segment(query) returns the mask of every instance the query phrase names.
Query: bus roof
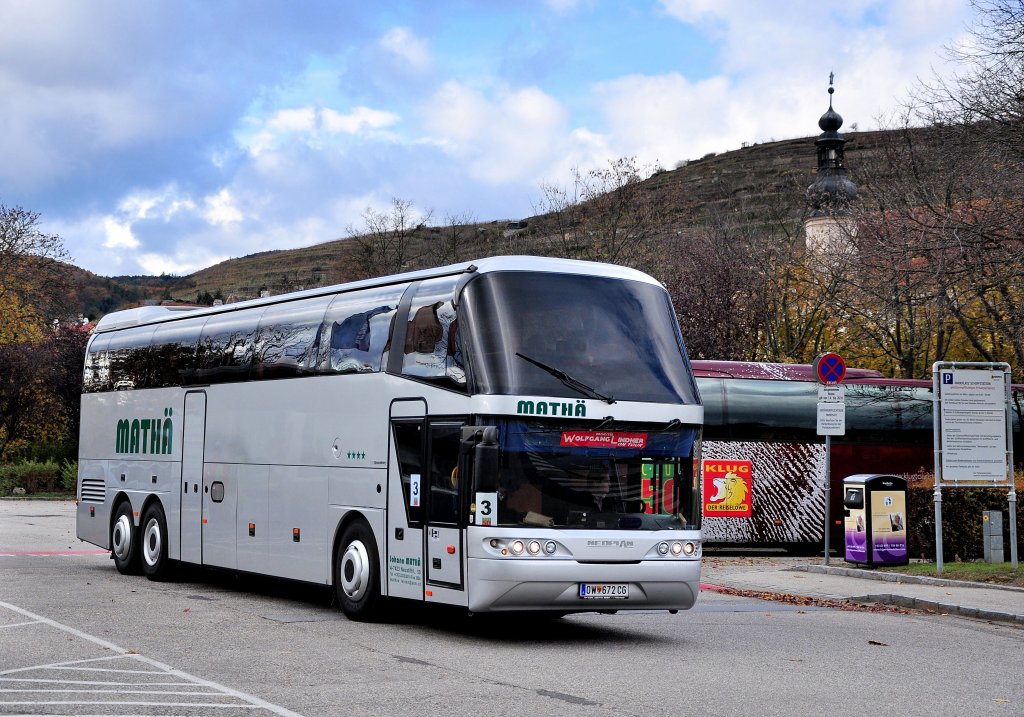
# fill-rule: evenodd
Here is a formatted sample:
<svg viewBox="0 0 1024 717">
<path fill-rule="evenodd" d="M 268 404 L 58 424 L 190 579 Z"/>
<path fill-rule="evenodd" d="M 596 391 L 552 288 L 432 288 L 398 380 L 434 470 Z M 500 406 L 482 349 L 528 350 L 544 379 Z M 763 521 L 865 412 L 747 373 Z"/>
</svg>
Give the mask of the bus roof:
<svg viewBox="0 0 1024 717">
<path fill-rule="evenodd" d="M 503 271 L 537 271 L 541 272 L 601 276 L 661 285 L 656 279 L 640 271 L 616 265 L 576 260 L 529 256 L 497 256 L 429 269 L 288 293 L 213 307 L 149 306 L 113 312 L 103 317 L 96 325 L 95 332 L 104 332 L 179 318 L 186 314 L 190 316 L 213 314 L 356 290 L 403 283 L 466 273 L 485 273 Z"/>
</svg>

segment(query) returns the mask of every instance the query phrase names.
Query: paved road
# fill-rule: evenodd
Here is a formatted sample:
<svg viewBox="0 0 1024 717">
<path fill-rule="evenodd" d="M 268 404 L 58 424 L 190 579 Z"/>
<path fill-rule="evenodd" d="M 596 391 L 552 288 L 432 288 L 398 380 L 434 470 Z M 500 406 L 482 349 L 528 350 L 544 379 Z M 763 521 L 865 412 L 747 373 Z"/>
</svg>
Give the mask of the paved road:
<svg viewBox="0 0 1024 717">
<path fill-rule="evenodd" d="M 440 714 L 535 715 L 618 715 L 875 713 L 909 715 L 1018 715 L 1024 713 L 1024 629 L 962 618 L 911 613 L 832 610 L 704 593 L 696 610 L 674 616 L 663 613 L 573 616 L 557 621 L 488 621 L 436 612 L 404 611 L 383 624 L 353 624 L 330 606 L 326 590 L 199 570 L 172 584 L 120 576 L 106 556 L 68 538 L 73 513 L 67 504 L 0 501 L 0 714 L 191 715 L 423 715 Z"/>
</svg>

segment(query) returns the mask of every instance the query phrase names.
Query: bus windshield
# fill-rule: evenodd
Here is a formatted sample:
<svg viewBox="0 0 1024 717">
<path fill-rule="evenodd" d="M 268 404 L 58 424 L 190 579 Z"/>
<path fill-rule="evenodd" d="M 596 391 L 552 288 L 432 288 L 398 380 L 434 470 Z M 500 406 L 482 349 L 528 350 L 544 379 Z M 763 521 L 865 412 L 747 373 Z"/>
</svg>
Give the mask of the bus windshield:
<svg viewBox="0 0 1024 717">
<path fill-rule="evenodd" d="M 594 423 L 565 424 L 539 420 L 533 421 L 493 418 L 487 422 L 498 427 L 500 454 L 497 488 L 498 508 L 496 525 L 629 530 L 699 529 L 700 521 L 699 489 L 693 471 L 693 451 L 698 429 L 691 426 L 665 427 L 622 423 L 595 428 Z"/>
<path fill-rule="evenodd" d="M 637 281 L 580 275 L 521 272 L 496 272 L 482 275 L 468 283 L 460 301 L 466 320 L 474 393 L 597 398 L 608 401 L 644 401 L 677 404 L 696 404 L 700 402 L 668 295 L 661 286 Z"/>
</svg>

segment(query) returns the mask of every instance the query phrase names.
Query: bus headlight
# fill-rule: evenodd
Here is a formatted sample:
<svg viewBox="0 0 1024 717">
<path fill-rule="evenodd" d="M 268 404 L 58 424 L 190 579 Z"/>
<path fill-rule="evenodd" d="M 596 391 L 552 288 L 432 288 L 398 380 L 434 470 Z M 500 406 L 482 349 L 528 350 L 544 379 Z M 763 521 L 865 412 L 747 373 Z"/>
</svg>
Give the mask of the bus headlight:
<svg viewBox="0 0 1024 717">
<path fill-rule="evenodd" d="M 514 555 L 520 555 L 524 552 L 525 546 L 522 540 L 516 540 L 511 543 L 510 548 L 510 552 Z"/>
<path fill-rule="evenodd" d="M 538 541 L 534 540 L 528 544 L 527 548 L 530 555 L 538 555 L 541 550 L 541 545 Z"/>
<path fill-rule="evenodd" d="M 555 541 L 547 541 L 544 546 L 544 552 L 549 555 L 553 555 L 556 551 L 557 547 Z"/>
<path fill-rule="evenodd" d="M 683 551 L 685 555 L 690 556 L 694 555 L 697 551 L 697 547 L 694 543 L 690 542 L 686 542 L 683 546 Z"/>
<path fill-rule="evenodd" d="M 659 554 L 663 556 L 668 554 L 670 548 L 668 542 L 663 542 L 658 545 L 658 550 Z"/>
<path fill-rule="evenodd" d="M 674 542 L 671 546 L 671 551 L 674 556 L 679 556 L 683 551 L 683 545 L 678 542 Z"/>
</svg>

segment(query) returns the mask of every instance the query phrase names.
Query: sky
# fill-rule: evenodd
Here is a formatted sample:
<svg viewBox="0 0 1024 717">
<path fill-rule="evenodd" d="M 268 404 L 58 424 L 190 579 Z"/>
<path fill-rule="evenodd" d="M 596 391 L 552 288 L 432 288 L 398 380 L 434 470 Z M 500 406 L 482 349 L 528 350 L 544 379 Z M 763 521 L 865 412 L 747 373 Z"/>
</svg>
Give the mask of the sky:
<svg viewBox="0 0 1024 717">
<path fill-rule="evenodd" d="M 40 230 L 60 236 L 74 264 L 101 275 L 187 274 L 229 258 L 332 241 L 362 229 L 367 211 L 386 211 L 394 198 L 412 202 L 415 211 L 441 225 L 454 216 L 486 221 L 530 217 L 542 199 L 541 185 L 569 186 L 574 168 L 584 172 L 632 156 L 640 167 L 673 169 L 680 161 L 740 148 L 743 144 L 817 135 L 817 120 L 828 107 L 828 73 L 835 72 L 834 109 L 863 131 L 889 125 L 918 79 L 950 73 L 942 48 L 963 40 L 972 13 L 967 0 L 443 0 L 371 2 L 344 0 L 0 0 L 0 204 L 38 211 Z"/>
</svg>

